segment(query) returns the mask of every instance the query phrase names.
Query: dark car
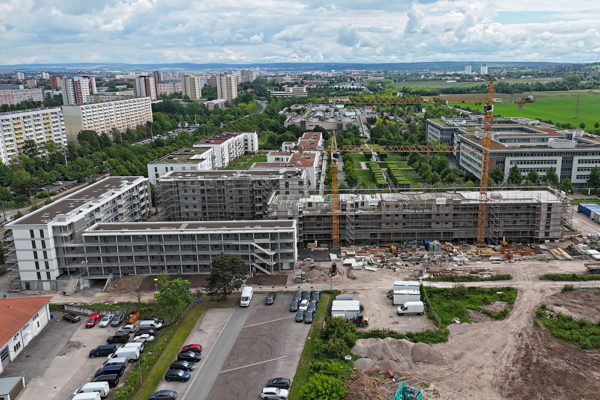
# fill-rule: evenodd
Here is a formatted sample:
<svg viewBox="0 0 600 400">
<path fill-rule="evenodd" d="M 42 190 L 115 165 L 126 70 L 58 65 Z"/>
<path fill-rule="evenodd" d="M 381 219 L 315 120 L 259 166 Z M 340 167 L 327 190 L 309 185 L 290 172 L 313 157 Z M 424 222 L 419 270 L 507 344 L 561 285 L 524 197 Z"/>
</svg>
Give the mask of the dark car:
<svg viewBox="0 0 600 400">
<path fill-rule="evenodd" d="M 294 299 L 291 304 L 290 307 L 290 312 L 297 312 L 298 310 L 299 300 Z"/>
<path fill-rule="evenodd" d="M 189 380 L 191 375 L 189 372 L 181 370 L 174 369 L 170 369 L 166 372 L 165 377 L 166 382 L 175 381 L 185 382 Z"/>
<path fill-rule="evenodd" d="M 304 322 L 304 323 L 309 324 L 311 324 L 313 321 L 313 311 L 308 311 L 305 313 Z"/>
<path fill-rule="evenodd" d="M 181 353 L 182 352 L 192 351 L 197 353 L 201 353 L 203 348 L 202 345 L 198 344 L 186 344 L 188 345 L 184 345 L 181 349 Z"/>
<path fill-rule="evenodd" d="M 116 374 L 109 374 L 105 375 L 100 375 L 94 378 L 92 382 L 108 382 L 110 388 L 113 388 L 117 386 L 119 382 L 119 378 L 121 378 Z"/>
<path fill-rule="evenodd" d="M 315 291 L 312 296 L 311 299 L 311 301 L 316 301 L 317 305 L 319 303 L 320 299 L 320 293 L 319 291 Z"/>
<path fill-rule="evenodd" d="M 127 343 L 130 337 L 128 333 L 125 333 L 121 332 L 107 338 L 107 343 L 111 344 L 114 343 Z"/>
<path fill-rule="evenodd" d="M 295 293 L 294 300 L 297 300 L 299 302 L 302 298 L 302 290 L 299 290 Z"/>
<path fill-rule="evenodd" d="M 316 309 L 317 304 L 314 300 L 310 302 L 308 308 L 307 307 L 307 312 L 309 311 L 314 312 Z"/>
<path fill-rule="evenodd" d="M 177 357 L 177 360 L 182 360 L 194 362 L 201 361 L 202 357 L 201 353 L 197 353 L 192 351 L 187 351 L 185 352 L 180 352 Z"/>
<path fill-rule="evenodd" d="M 117 349 L 115 345 L 114 344 L 111 344 L 107 345 L 101 345 L 93 349 L 89 352 L 89 357 L 92 358 L 102 356 L 108 356 L 114 353 Z"/>
<path fill-rule="evenodd" d="M 67 313 L 62 316 L 62 319 L 69 322 L 74 323 L 78 322 L 81 320 L 80 316 L 77 315 L 73 313 Z"/>
<path fill-rule="evenodd" d="M 191 371 L 195 369 L 196 365 L 192 362 L 187 361 L 183 360 L 177 360 L 179 361 L 175 361 L 170 365 L 170 369 L 182 370 L 187 371 Z"/>
<path fill-rule="evenodd" d="M 137 333 L 138 335 L 147 334 L 156 337 L 157 331 L 153 329 L 149 328 L 144 328 L 146 329 L 140 329 L 138 333 Z"/>
<path fill-rule="evenodd" d="M 281 377 L 279 377 L 268 380 L 265 386 L 266 387 L 275 387 L 283 389 L 289 389 L 290 387 L 290 379 Z"/>
<path fill-rule="evenodd" d="M 97 370 L 94 376 L 95 377 L 102 375 L 113 375 L 111 374 L 117 375 L 121 377 L 125 370 L 126 366 L 125 364 L 119 364 L 115 365 L 111 365 L 105 366 Z"/>
<path fill-rule="evenodd" d="M 296 314 L 295 321 L 298 322 L 302 322 L 304 319 L 304 310 L 298 310 Z"/>
<path fill-rule="evenodd" d="M 114 327 L 116 327 L 123 323 L 125 315 L 123 312 L 117 312 L 113 318 L 111 322 L 111 326 Z"/>
<path fill-rule="evenodd" d="M 308 291 L 304 291 L 302 294 L 302 298 L 303 300 L 307 300 L 310 301 L 311 297 L 311 292 L 310 290 Z"/>
<path fill-rule="evenodd" d="M 277 293 L 271 292 L 267 295 L 265 302 L 266 305 L 272 305 L 274 302 L 276 298 L 276 294 Z"/>
<path fill-rule="evenodd" d="M 155 392 L 150 395 L 149 400 L 176 400 L 177 398 L 177 392 L 176 392 L 172 390 L 161 390 L 156 392 Z"/>
</svg>

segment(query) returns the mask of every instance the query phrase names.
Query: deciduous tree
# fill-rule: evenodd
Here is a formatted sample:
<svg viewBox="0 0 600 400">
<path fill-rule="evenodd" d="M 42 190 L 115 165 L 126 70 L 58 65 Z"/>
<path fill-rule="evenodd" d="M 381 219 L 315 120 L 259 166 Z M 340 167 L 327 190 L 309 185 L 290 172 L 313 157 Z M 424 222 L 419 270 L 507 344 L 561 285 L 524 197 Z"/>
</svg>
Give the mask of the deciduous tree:
<svg viewBox="0 0 600 400">
<path fill-rule="evenodd" d="M 208 295 L 219 301 L 223 301 L 235 290 L 240 288 L 248 276 L 248 266 L 242 258 L 238 256 L 221 254 L 213 258 L 211 273 L 208 278 Z"/>
</svg>

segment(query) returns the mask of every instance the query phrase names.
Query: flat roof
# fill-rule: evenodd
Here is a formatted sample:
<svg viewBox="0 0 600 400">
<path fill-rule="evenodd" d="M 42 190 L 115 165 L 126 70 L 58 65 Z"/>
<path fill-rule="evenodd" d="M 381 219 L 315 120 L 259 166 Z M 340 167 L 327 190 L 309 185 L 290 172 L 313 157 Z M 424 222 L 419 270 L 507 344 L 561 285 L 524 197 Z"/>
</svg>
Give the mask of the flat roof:
<svg viewBox="0 0 600 400">
<path fill-rule="evenodd" d="M 158 159 L 152 161 L 148 164 L 182 164 L 184 163 L 195 164 L 207 158 L 200 156 L 204 153 L 210 149 L 203 147 L 187 147 L 178 150 L 174 152 L 168 154 Z"/>
<path fill-rule="evenodd" d="M 158 178 L 158 181 L 177 180 L 198 180 L 217 179 L 240 178 L 263 178 L 267 179 L 271 178 L 276 179 L 281 179 L 283 175 L 290 176 L 299 174 L 302 170 L 298 169 L 274 170 L 206 170 L 184 171 L 172 171 Z"/>
<path fill-rule="evenodd" d="M 90 234 L 94 234 L 99 231 L 113 232 L 130 231 L 148 231 L 171 230 L 176 231 L 230 229 L 250 229 L 273 228 L 293 228 L 297 225 L 295 220 L 243 220 L 239 221 L 194 221 L 172 222 L 138 222 L 116 223 L 99 223 L 84 231 L 83 235 Z"/>
<path fill-rule="evenodd" d="M 290 158 L 289 162 L 292 166 L 297 167 L 311 167 L 315 165 L 316 159 L 316 154 L 311 152 L 305 152 L 303 153 L 296 153 Z"/>
<path fill-rule="evenodd" d="M 8 227 L 12 226 L 27 225 L 33 224 L 36 225 L 49 223 L 59 215 L 68 213 L 76 209 L 89 202 L 103 198 L 110 192 L 114 190 L 119 190 L 126 185 L 143 178 L 139 176 L 117 177 L 110 176 L 79 190 L 74 193 L 54 201 L 54 202 L 20 218 L 8 224 Z"/>
<path fill-rule="evenodd" d="M 227 131 L 201 140 L 193 144 L 193 146 L 196 147 L 208 145 L 221 144 L 232 138 L 240 135 L 246 133 L 255 133 L 253 132 L 231 131 Z"/>
<path fill-rule="evenodd" d="M 53 296 L 39 296 L 37 297 L 16 297 L 0 299 L 0 348 L 9 341 L 16 333 L 20 331 L 27 322 L 44 306 L 50 302 Z"/>
<path fill-rule="evenodd" d="M 21 376 L 17 377 L 10 377 L 0 378 L 0 395 L 6 395 L 10 393 L 19 383 L 23 381 L 24 378 Z"/>
</svg>

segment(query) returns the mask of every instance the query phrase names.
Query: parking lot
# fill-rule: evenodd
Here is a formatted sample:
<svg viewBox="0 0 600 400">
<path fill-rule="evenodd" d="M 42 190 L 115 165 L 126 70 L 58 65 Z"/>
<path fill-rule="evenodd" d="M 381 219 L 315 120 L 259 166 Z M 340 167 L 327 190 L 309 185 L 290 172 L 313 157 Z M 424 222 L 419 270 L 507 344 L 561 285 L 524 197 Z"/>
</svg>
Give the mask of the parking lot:
<svg viewBox="0 0 600 400">
<path fill-rule="evenodd" d="M 257 399 L 267 380 L 279 376 L 293 379 L 306 339 L 310 325 L 302 323 L 296 323 L 294 319 L 295 313 L 290 313 L 289 308 L 293 295 L 279 293 L 274 304 L 270 307 L 264 304 L 266 294 L 255 294 L 248 311 L 248 316 L 207 398 L 212 400 L 247 399 Z"/>
</svg>

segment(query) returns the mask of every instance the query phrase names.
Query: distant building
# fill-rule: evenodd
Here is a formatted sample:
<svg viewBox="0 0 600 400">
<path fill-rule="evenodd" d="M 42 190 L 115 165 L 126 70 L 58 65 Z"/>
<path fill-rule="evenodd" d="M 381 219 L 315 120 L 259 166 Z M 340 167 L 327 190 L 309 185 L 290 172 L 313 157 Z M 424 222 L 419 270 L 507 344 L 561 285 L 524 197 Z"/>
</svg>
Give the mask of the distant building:
<svg viewBox="0 0 600 400">
<path fill-rule="evenodd" d="M 228 102 L 224 99 L 216 99 L 214 100 L 204 101 L 203 103 L 209 110 L 220 109 L 225 109 Z"/>
<path fill-rule="evenodd" d="M 219 74 L 216 76 L 217 86 L 217 90 L 218 98 L 227 100 L 229 102 L 234 100 L 237 96 L 237 80 L 236 76 L 227 74 Z"/>
<path fill-rule="evenodd" d="M 21 154 L 24 144 L 26 140 L 33 140 L 36 144 L 40 146 L 47 142 L 53 142 L 59 146 L 66 146 L 67 141 L 62 110 L 59 108 L 46 108 L 44 109 L 26 110 L 9 112 L 0 114 L 0 161 L 5 164 L 9 164 L 11 159 Z"/>
<path fill-rule="evenodd" d="M 24 73 L 22 72 L 17 72 L 15 76 L 17 80 L 24 80 L 25 78 Z"/>
<path fill-rule="evenodd" d="M 162 71 L 154 71 L 153 74 L 153 78 L 154 76 L 155 83 L 162 83 L 164 80 L 164 75 Z"/>
<path fill-rule="evenodd" d="M 242 70 L 241 73 L 242 82 L 252 82 L 256 79 L 257 75 L 255 70 L 253 69 L 249 69 L 247 70 Z"/>
<path fill-rule="evenodd" d="M 65 122 L 66 132 L 68 140 L 73 141 L 77 140 L 78 133 L 82 130 L 93 130 L 100 134 L 105 133 L 110 135 L 113 129 L 123 132 L 128 129 L 134 129 L 139 125 L 144 125 L 148 122 L 153 122 L 151 100 L 149 97 L 142 97 L 99 103 L 87 104 L 68 106 L 62 106 Z"/>
<path fill-rule="evenodd" d="M 38 87 L 37 86 L 37 80 L 35 79 L 27 79 L 25 82 L 25 86 L 30 89 Z"/>
<path fill-rule="evenodd" d="M 41 72 L 41 79 L 48 80 L 50 76 L 47 72 Z"/>
<path fill-rule="evenodd" d="M 187 96 L 193 100 L 197 100 L 201 99 L 202 94 L 201 93 L 201 84 L 200 77 L 192 75 L 184 75 L 181 82 L 182 92 L 183 96 Z"/>
<path fill-rule="evenodd" d="M 217 86 L 218 75 L 217 75 L 214 74 L 207 78 L 206 83 L 207 86 L 215 87 L 215 89 L 218 85 Z"/>
<path fill-rule="evenodd" d="M 35 88 L 33 89 L 0 89 L 0 105 L 6 104 L 9 105 L 15 105 L 25 101 L 30 101 L 43 102 L 44 98 L 42 88 Z"/>
<path fill-rule="evenodd" d="M 157 90 L 154 76 L 146 75 L 140 75 L 135 78 L 134 88 L 135 88 L 136 97 L 150 97 L 151 100 L 157 100 Z"/>
<path fill-rule="evenodd" d="M 66 105 L 86 104 L 92 101 L 91 95 L 97 94 L 96 82 L 94 77 L 81 77 L 77 77 L 60 80 L 61 90 L 63 98 L 63 104 Z"/>
<path fill-rule="evenodd" d="M 464 74 L 470 75 L 471 73 L 472 75 L 472 66 L 470 65 L 466 65 L 468 66 L 465 66 L 464 70 Z"/>
<path fill-rule="evenodd" d="M 256 132 L 225 132 L 202 140 L 192 145 L 196 148 L 213 148 L 213 168 L 217 169 L 227 167 L 233 161 L 246 153 L 255 153 L 258 149 L 258 136 Z"/>
<path fill-rule="evenodd" d="M 271 96 L 276 97 L 307 97 L 307 93 L 306 88 L 305 86 L 299 86 L 289 87 L 285 86 L 283 91 L 270 90 L 270 92 Z"/>
<path fill-rule="evenodd" d="M 172 171 L 186 171 L 209 170 L 213 170 L 213 150 L 210 148 L 201 148 L 190 147 L 183 148 L 152 161 L 147 164 L 149 182 L 156 185 L 158 178 Z"/>
<path fill-rule="evenodd" d="M 61 87 L 61 81 L 67 78 L 63 75 L 51 75 L 50 78 L 50 84 L 52 89 L 60 89 Z"/>
<path fill-rule="evenodd" d="M 488 68 L 487 63 L 483 63 L 481 64 L 480 73 L 482 75 L 487 75 L 488 73 Z"/>
<path fill-rule="evenodd" d="M 182 91 L 182 87 L 181 82 L 166 82 L 156 83 L 157 91 L 157 96 L 164 95 L 168 95 L 174 93 L 181 93 Z"/>
</svg>

